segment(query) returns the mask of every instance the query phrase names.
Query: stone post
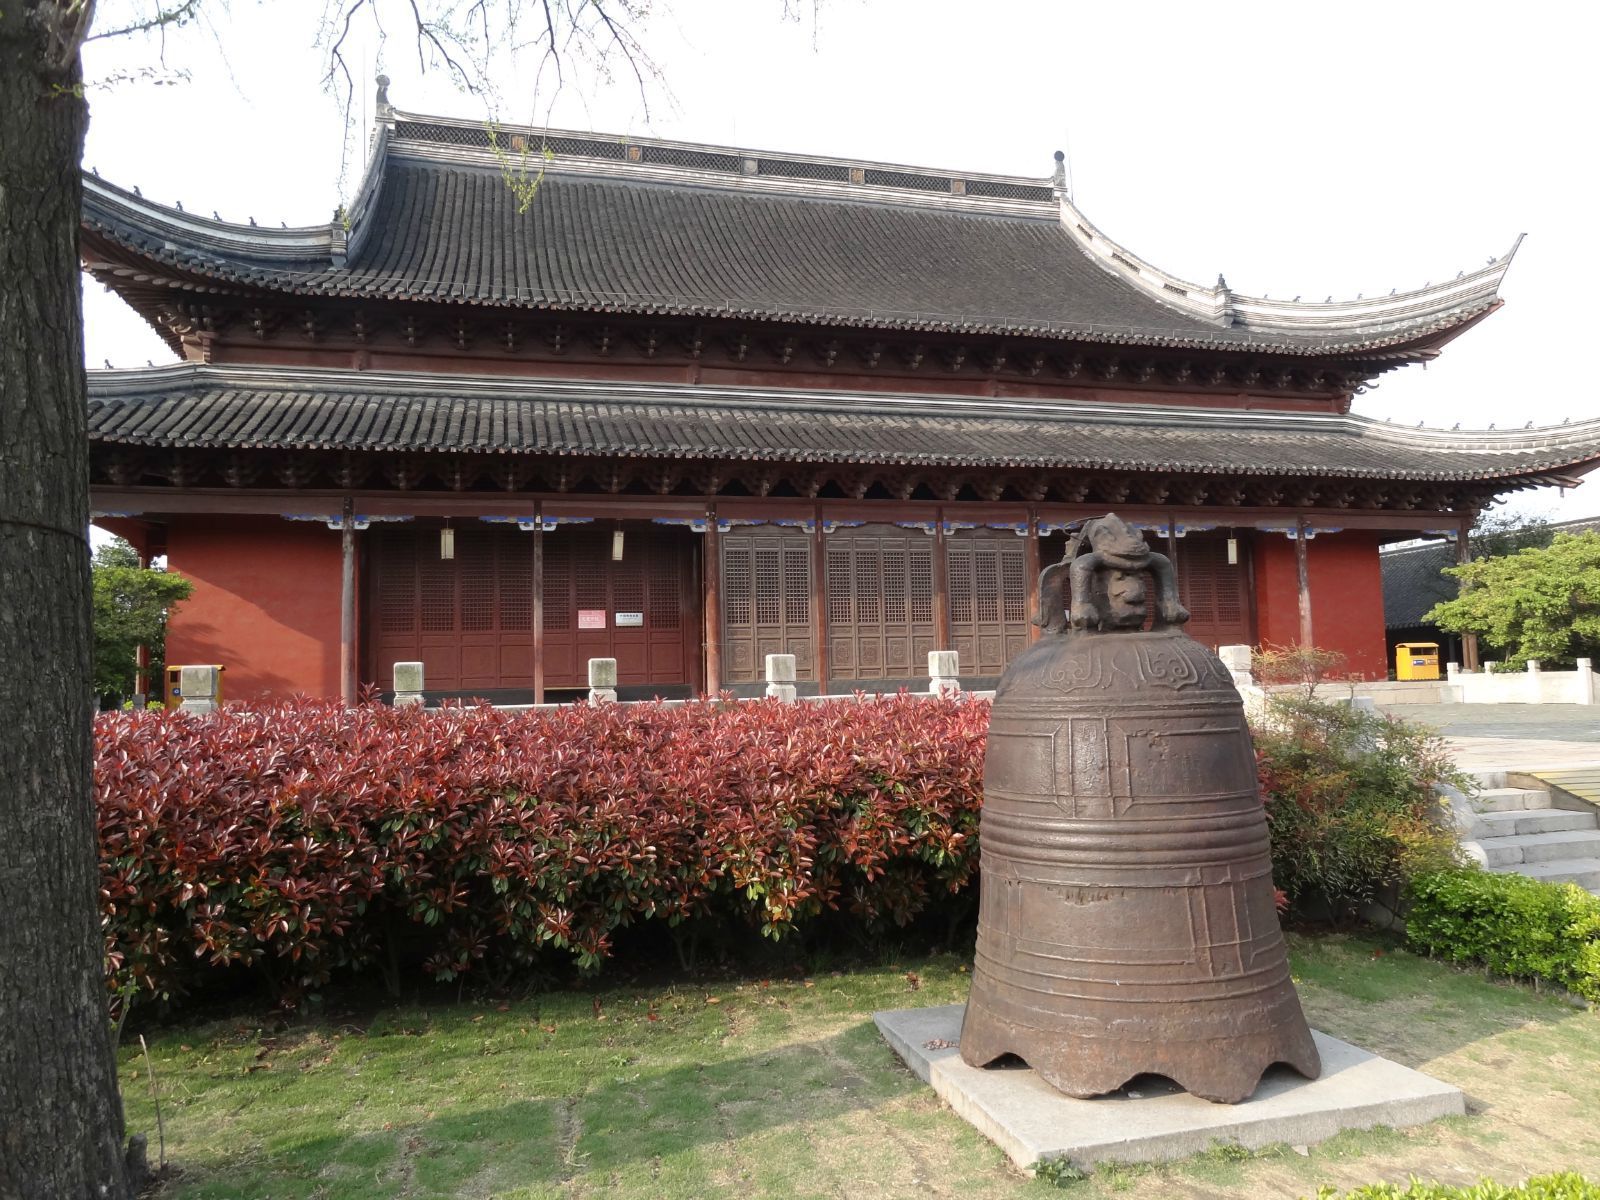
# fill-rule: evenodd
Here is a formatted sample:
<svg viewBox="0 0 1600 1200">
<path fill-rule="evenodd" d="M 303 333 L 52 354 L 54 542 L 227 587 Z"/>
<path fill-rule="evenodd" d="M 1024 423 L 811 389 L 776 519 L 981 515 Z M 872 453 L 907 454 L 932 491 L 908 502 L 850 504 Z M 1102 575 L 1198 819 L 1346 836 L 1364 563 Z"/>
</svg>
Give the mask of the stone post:
<svg viewBox="0 0 1600 1200">
<path fill-rule="evenodd" d="M 424 688 L 424 664 L 420 662 L 397 662 L 393 664 L 394 707 L 419 706 L 424 704 L 423 692 Z"/>
<path fill-rule="evenodd" d="M 1593 667 L 1591 658 L 1577 658 L 1575 662 L 1576 680 L 1576 703 L 1586 705 L 1595 704 Z"/>
<path fill-rule="evenodd" d="M 930 692 L 937 694 L 948 694 L 960 691 L 959 676 L 959 652 L 954 650 L 935 650 L 928 653 L 928 669 L 930 677 Z"/>
<path fill-rule="evenodd" d="M 616 683 L 617 679 L 617 661 L 613 658 L 590 658 L 588 664 L 589 704 L 594 705 L 617 701 Z"/>
<path fill-rule="evenodd" d="M 796 656 L 789 654 L 767 654 L 765 658 L 766 697 L 777 699 L 784 703 L 795 703 L 797 698 L 796 679 Z"/>
<path fill-rule="evenodd" d="M 1446 678 L 1448 682 L 1452 684 L 1456 683 L 1461 670 L 1460 664 L 1452 661 L 1446 663 Z"/>
<path fill-rule="evenodd" d="M 1224 666 L 1228 671 L 1236 688 L 1253 685 L 1252 662 L 1252 648 L 1248 645 L 1229 645 L 1218 647 L 1218 656 Z"/>
<path fill-rule="evenodd" d="M 1541 670 L 1541 665 L 1540 660 L 1531 660 L 1527 660 L 1526 669 L 1529 674 L 1539 674 Z"/>
<path fill-rule="evenodd" d="M 180 668 L 180 680 L 181 710 L 186 712 L 207 713 L 215 711 L 220 690 L 220 677 L 222 668 L 210 665 L 185 665 Z"/>
</svg>

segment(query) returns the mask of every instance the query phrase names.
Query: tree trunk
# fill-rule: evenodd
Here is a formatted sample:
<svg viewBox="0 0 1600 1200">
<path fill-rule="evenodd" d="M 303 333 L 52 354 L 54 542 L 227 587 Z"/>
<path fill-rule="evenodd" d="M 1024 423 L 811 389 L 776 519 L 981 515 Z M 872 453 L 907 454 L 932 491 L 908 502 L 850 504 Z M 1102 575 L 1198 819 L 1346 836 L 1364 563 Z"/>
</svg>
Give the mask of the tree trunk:
<svg viewBox="0 0 1600 1200">
<path fill-rule="evenodd" d="M 75 63 L 53 70 L 40 17 L 61 6 L 42 0 L 0 0 L 0 582 L 0 945 L 0 1197 L 127 1197 L 122 1148 L 123 1126 L 103 978 L 95 823 L 90 783 L 92 713 L 85 398 L 77 241 L 81 194 L 79 167 L 87 115 Z"/>
</svg>

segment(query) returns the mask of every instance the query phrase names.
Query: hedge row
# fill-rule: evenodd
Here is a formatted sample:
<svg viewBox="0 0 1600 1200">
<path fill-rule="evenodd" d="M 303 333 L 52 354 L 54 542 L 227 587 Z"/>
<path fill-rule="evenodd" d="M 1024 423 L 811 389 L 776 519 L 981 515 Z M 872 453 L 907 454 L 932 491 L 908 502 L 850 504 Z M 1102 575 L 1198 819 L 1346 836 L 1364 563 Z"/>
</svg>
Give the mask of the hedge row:
<svg viewBox="0 0 1600 1200">
<path fill-rule="evenodd" d="M 1416 949 L 1448 960 L 1481 964 L 1501 976 L 1554 983 L 1591 1000 L 1600 1000 L 1600 899 L 1573 884 L 1554 884 L 1517 875 L 1466 869 L 1420 875 L 1409 883 L 1410 910 L 1406 920 L 1407 940 Z"/>
<path fill-rule="evenodd" d="M 1407 1185 L 1371 1184 L 1340 1195 L 1327 1186 L 1318 1190 L 1317 1200 L 1600 1200 L 1600 1185 L 1572 1172 L 1533 1177 L 1520 1185 L 1502 1185 L 1486 1179 L 1475 1185 L 1462 1187 L 1422 1182 L 1414 1179 Z"/>
<path fill-rule="evenodd" d="M 496 963 L 529 961 L 543 947 L 565 951 L 586 969 L 606 958 L 618 928 L 651 919 L 673 925 L 697 917 L 748 922 L 775 938 L 828 910 L 845 909 L 865 920 L 907 922 L 935 896 L 958 891 L 974 871 L 987 703 L 899 696 L 858 702 L 584 706 L 515 714 L 477 706 L 428 711 L 301 700 L 197 716 L 164 710 L 99 716 L 95 759 L 105 927 L 115 990 L 170 995 L 200 966 L 258 966 L 287 1002 L 324 983 L 336 970 L 378 965 L 397 988 L 398 945 L 426 941 L 425 969 L 447 980 L 494 952 Z"/>
</svg>

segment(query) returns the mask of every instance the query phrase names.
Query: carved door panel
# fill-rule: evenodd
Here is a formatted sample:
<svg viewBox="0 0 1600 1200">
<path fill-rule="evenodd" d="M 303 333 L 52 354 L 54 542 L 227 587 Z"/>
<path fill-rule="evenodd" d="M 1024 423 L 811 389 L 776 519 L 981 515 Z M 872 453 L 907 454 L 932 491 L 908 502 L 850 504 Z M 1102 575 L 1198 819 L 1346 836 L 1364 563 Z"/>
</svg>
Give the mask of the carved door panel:
<svg viewBox="0 0 1600 1200">
<path fill-rule="evenodd" d="M 1008 532 L 976 530 L 957 532 L 947 539 L 950 620 L 952 648 L 959 652 L 961 674 L 968 676 L 998 676 L 1015 656 L 1028 646 L 1029 586 L 1026 577 L 1026 547 L 1023 539 Z"/>
<path fill-rule="evenodd" d="M 736 527 L 721 535 L 722 574 L 721 578 L 724 679 L 730 683 L 758 682 L 764 679 L 765 655 L 780 653 L 794 654 L 798 679 L 807 681 L 815 678 L 812 639 L 811 537 L 802 531 Z"/>
<path fill-rule="evenodd" d="M 922 532 L 871 526 L 827 536 L 827 597 L 829 632 L 830 676 L 840 680 L 919 679 L 926 675 L 928 652 L 935 648 L 933 601 L 933 539 Z"/>
</svg>

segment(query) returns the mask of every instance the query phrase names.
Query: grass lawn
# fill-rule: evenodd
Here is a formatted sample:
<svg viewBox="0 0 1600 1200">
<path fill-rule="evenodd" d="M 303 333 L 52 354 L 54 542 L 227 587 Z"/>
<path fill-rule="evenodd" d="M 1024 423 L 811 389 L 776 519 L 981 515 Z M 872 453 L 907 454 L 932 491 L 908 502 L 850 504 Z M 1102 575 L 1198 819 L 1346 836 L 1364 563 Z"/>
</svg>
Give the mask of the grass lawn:
<svg viewBox="0 0 1600 1200">
<path fill-rule="evenodd" d="M 994 1147 L 943 1106 L 884 1046 L 869 1018 L 874 1009 L 959 1002 L 969 983 L 964 962 L 946 955 L 799 979 L 537 994 L 521 1000 L 385 1009 L 356 1023 L 312 1019 L 269 1028 L 237 1019 L 161 1031 L 149 1041 L 163 1100 L 168 1157 L 180 1166 L 162 1197 L 362 1200 L 383 1197 L 1045 1196 L 1053 1187 L 1018 1173 Z M 1298 1197 L 1325 1183 L 1344 1187 L 1411 1174 L 1458 1184 L 1488 1174 L 1507 1181 L 1563 1167 L 1600 1175 L 1600 1018 L 1554 999 L 1416 958 L 1383 942 L 1355 937 L 1290 938 L 1301 996 L 1313 1026 L 1462 1086 L 1473 1114 L 1416 1131 L 1350 1133 L 1301 1155 L 1286 1146 L 1252 1156 L 1228 1147 L 1164 1168 L 1107 1168 L 1066 1191 L 1077 1197 Z M 157 1132 L 137 1039 L 119 1055 L 130 1129 Z"/>
</svg>

